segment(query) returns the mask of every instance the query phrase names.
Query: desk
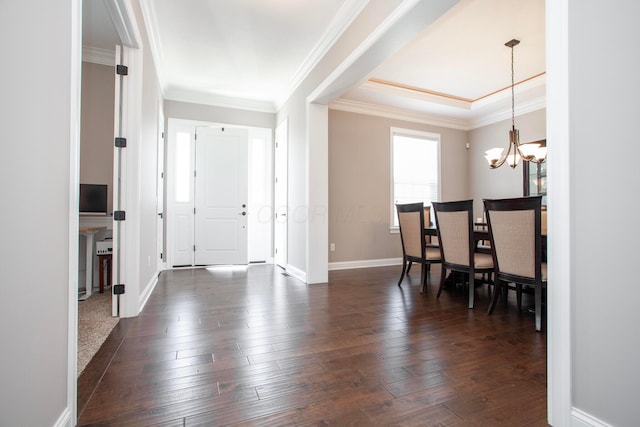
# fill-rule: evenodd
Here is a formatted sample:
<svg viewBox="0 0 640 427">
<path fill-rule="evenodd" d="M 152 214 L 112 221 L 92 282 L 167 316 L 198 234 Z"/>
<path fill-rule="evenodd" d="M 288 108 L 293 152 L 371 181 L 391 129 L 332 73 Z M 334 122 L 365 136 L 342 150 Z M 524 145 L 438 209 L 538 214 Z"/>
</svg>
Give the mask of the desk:
<svg viewBox="0 0 640 427">
<path fill-rule="evenodd" d="M 99 292 L 102 293 L 104 292 L 104 279 L 105 265 L 106 263 L 107 281 L 107 286 L 111 286 L 112 262 L 112 253 L 102 254 L 98 255 L 99 269 Z"/>
<path fill-rule="evenodd" d="M 85 276 L 85 295 L 81 299 L 85 300 L 91 295 L 92 291 L 93 279 L 92 275 L 93 271 L 94 243 L 94 236 L 99 232 L 108 228 L 106 227 L 81 227 L 79 230 L 79 234 L 86 237 L 86 252 L 85 269 L 86 267 Z"/>
</svg>

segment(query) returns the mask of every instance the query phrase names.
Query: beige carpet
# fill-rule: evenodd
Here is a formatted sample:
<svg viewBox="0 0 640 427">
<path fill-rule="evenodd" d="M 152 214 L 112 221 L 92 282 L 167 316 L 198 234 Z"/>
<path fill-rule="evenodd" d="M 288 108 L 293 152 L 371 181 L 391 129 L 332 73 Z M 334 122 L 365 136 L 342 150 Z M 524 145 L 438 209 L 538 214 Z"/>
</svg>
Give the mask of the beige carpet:
<svg viewBox="0 0 640 427">
<path fill-rule="evenodd" d="M 78 364 L 77 371 L 79 377 L 86 367 L 118 322 L 119 318 L 111 316 L 111 293 L 109 289 L 103 294 L 98 293 L 92 294 L 86 301 L 78 301 Z"/>
</svg>

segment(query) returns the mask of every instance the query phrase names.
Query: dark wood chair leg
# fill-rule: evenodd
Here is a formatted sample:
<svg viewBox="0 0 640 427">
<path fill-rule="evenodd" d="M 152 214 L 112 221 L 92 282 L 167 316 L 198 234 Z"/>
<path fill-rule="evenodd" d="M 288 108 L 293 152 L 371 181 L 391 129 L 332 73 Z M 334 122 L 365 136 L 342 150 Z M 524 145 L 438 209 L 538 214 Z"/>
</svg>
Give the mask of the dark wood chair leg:
<svg viewBox="0 0 640 427">
<path fill-rule="evenodd" d="M 409 260 L 408 262 L 408 266 L 406 270 L 406 274 L 409 274 L 410 271 L 412 266 L 413 261 Z"/>
<path fill-rule="evenodd" d="M 501 293 L 503 292 L 502 281 L 500 281 L 496 280 L 494 284 L 493 296 L 490 303 L 488 310 L 488 314 L 490 315 L 494 312 L 495 306 L 499 298 Z"/>
<path fill-rule="evenodd" d="M 446 270 L 443 264 L 440 278 L 440 283 L 439 288 L 437 294 L 437 298 L 439 298 L 442 291 L 444 287 L 445 283 Z"/>
<path fill-rule="evenodd" d="M 421 289 L 420 294 L 424 294 L 426 290 L 426 286 L 428 271 L 428 264 L 423 263 L 421 269 Z"/>
<path fill-rule="evenodd" d="M 535 323 L 536 331 L 540 332 L 542 328 L 542 288 L 541 284 L 535 284 Z"/>
<path fill-rule="evenodd" d="M 403 257 L 403 262 L 402 271 L 400 279 L 398 283 L 398 286 L 401 287 L 401 284 L 406 272 L 408 272 L 407 269 L 407 262 L 406 258 Z"/>
<path fill-rule="evenodd" d="M 517 300 L 517 306 L 519 311 L 521 311 L 522 299 L 522 284 L 516 284 Z"/>
<path fill-rule="evenodd" d="M 475 274 L 470 273 L 468 276 L 469 297 L 469 302 L 468 307 L 469 309 L 473 309 L 474 305 L 475 287 Z"/>
</svg>

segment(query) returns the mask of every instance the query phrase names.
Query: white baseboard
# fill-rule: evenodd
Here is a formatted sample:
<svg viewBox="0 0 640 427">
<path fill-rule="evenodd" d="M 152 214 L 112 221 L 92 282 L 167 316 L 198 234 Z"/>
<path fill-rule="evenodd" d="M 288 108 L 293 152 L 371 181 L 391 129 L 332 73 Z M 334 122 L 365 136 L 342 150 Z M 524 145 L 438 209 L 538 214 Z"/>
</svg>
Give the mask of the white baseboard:
<svg viewBox="0 0 640 427">
<path fill-rule="evenodd" d="M 352 269 L 361 268 L 377 267 L 397 265 L 402 265 L 402 258 L 392 258 L 388 259 L 361 260 L 353 261 L 337 262 L 329 263 L 329 271 L 336 270 Z"/>
<path fill-rule="evenodd" d="M 573 407 L 571 411 L 571 415 L 572 421 L 571 423 L 572 427 L 612 427 L 610 424 L 606 423 L 591 415 L 577 408 Z"/>
<path fill-rule="evenodd" d="M 154 275 L 145 287 L 139 298 L 139 305 L 138 316 L 143 309 L 156 286 L 158 282 L 158 276 L 160 272 L 154 274 Z"/>
<path fill-rule="evenodd" d="M 285 269 L 287 273 L 296 278 L 304 282 L 305 283 L 307 283 L 306 276 L 306 272 L 303 271 L 289 264 L 287 264 L 286 269 Z"/>
<path fill-rule="evenodd" d="M 72 422 L 71 411 L 69 407 L 66 407 L 58 419 L 54 424 L 53 427 L 73 427 L 76 423 Z"/>
</svg>

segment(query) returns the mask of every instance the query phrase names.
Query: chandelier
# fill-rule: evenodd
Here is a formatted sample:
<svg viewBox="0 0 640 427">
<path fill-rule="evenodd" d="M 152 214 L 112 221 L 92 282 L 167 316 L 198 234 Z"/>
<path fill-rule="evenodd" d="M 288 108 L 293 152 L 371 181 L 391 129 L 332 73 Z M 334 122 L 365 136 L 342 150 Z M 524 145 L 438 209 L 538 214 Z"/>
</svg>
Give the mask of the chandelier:
<svg viewBox="0 0 640 427">
<path fill-rule="evenodd" d="M 489 164 L 490 168 L 495 169 L 507 162 L 511 168 L 515 168 L 521 158 L 525 161 L 536 163 L 541 163 L 545 161 L 546 157 L 546 146 L 542 146 L 538 143 L 533 143 L 521 144 L 519 138 L 519 130 L 515 128 L 515 101 L 514 88 L 515 84 L 514 77 L 514 47 L 520 43 L 519 40 L 513 39 L 504 44 L 511 49 L 511 97 L 512 127 L 509 133 L 509 144 L 507 152 L 503 157 L 504 148 L 495 148 L 485 151 L 485 157 Z"/>
</svg>

